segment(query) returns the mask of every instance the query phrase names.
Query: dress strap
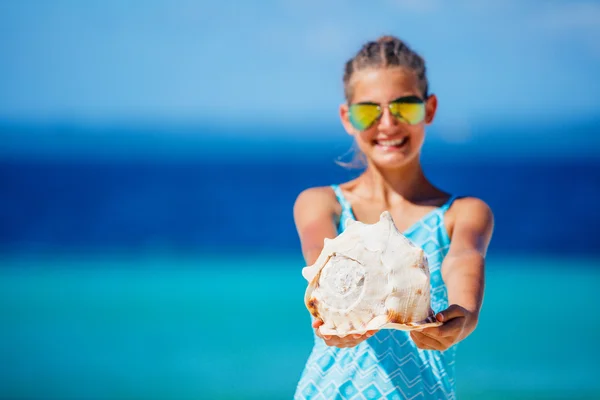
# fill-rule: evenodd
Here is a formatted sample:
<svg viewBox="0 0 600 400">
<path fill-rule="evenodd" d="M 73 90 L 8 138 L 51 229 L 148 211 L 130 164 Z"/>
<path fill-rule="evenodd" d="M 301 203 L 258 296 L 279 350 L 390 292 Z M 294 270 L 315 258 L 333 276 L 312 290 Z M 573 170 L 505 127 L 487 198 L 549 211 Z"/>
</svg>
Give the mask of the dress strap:
<svg viewBox="0 0 600 400">
<path fill-rule="evenodd" d="M 334 191 L 335 194 L 338 201 L 342 207 L 344 211 L 350 211 L 351 207 L 349 203 L 344 196 L 340 188 L 337 184 L 330 185 Z"/>
<path fill-rule="evenodd" d="M 449 209 L 452 204 L 459 196 L 455 195 L 452 195 L 443 205 L 439 207 L 439 210 L 443 213 L 444 213 Z"/>
<path fill-rule="evenodd" d="M 351 204 L 347 200 L 344 196 L 339 185 L 335 184 L 329 186 L 334 190 L 337 200 L 342 208 L 341 219 L 344 223 L 347 218 L 356 219 L 353 212 Z"/>
</svg>

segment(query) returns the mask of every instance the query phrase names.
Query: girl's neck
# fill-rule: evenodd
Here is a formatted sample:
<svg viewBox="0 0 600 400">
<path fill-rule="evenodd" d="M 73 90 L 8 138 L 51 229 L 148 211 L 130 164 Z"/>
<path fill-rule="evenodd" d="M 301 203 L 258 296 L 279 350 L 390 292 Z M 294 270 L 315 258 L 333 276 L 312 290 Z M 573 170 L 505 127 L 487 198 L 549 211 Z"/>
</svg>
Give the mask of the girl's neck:
<svg viewBox="0 0 600 400">
<path fill-rule="evenodd" d="M 364 173 L 361 175 L 359 185 L 364 189 L 363 193 L 374 200 L 383 202 L 388 205 L 404 201 L 417 202 L 426 197 L 430 196 L 435 189 L 425 176 L 418 158 L 400 169 L 388 170 L 380 168 L 370 162 Z"/>
</svg>

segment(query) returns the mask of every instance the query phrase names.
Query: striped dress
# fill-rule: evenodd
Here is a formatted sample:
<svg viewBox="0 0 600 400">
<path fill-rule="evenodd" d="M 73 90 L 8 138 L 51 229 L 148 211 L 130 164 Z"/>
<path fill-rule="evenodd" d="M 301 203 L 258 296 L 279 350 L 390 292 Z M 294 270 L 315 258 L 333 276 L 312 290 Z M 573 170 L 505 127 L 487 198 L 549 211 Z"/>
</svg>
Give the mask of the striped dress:
<svg viewBox="0 0 600 400">
<path fill-rule="evenodd" d="M 408 332 L 384 329 L 354 347 L 348 348 L 340 348 L 327 346 L 322 339 L 314 335 L 314 346 L 299 380 L 294 397 L 295 400 L 370 399 L 387 399 L 391 400 L 412 399 L 455 399 L 455 375 L 454 370 L 456 345 L 443 352 L 418 349 L 410 337 Z M 441 264 L 449 249 L 450 241 L 444 223 L 444 215 L 454 200 L 454 195 L 443 205 L 431 211 L 403 233 L 408 238 L 423 249 L 427 256 L 430 270 L 432 308 L 436 313 L 448 307 L 447 291 L 441 275 Z M 350 204 L 344 197 L 338 185 L 331 185 L 342 208 L 338 232 L 343 232 L 347 218 L 355 219 Z"/>
</svg>

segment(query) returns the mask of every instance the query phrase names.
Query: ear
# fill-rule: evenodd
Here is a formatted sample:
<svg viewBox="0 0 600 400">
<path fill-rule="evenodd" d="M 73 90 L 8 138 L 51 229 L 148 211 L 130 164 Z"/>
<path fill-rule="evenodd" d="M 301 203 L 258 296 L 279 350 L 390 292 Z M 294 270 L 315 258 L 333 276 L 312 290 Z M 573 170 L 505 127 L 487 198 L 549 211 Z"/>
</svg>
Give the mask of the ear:
<svg viewBox="0 0 600 400">
<path fill-rule="evenodd" d="M 352 125 L 349 120 L 349 107 L 347 103 L 342 103 L 339 108 L 340 118 L 343 126 L 347 133 L 352 136 L 355 136 L 356 133 Z"/>
<path fill-rule="evenodd" d="M 428 97 L 426 104 L 426 109 L 425 122 L 426 124 L 430 124 L 433 122 L 437 109 L 438 102 L 437 97 L 434 93 Z"/>
</svg>

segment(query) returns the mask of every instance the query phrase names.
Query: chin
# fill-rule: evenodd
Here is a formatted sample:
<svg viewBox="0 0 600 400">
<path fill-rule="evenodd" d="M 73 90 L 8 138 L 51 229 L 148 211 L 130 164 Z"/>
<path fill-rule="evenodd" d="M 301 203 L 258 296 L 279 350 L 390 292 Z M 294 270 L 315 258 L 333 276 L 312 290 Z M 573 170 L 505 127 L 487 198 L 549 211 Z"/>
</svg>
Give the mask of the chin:
<svg viewBox="0 0 600 400">
<path fill-rule="evenodd" d="M 412 163 L 414 159 L 418 157 L 418 153 L 412 152 L 397 152 L 393 153 L 383 154 L 376 152 L 372 152 L 370 156 L 371 161 L 379 168 L 392 169 L 398 169 Z"/>
<path fill-rule="evenodd" d="M 404 159 L 400 160 L 383 160 L 373 159 L 373 164 L 377 166 L 379 168 L 388 170 L 401 169 L 407 165 L 410 164 L 409 160 Z"/>
</svg>

